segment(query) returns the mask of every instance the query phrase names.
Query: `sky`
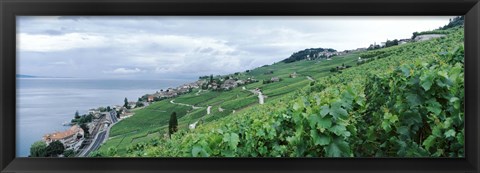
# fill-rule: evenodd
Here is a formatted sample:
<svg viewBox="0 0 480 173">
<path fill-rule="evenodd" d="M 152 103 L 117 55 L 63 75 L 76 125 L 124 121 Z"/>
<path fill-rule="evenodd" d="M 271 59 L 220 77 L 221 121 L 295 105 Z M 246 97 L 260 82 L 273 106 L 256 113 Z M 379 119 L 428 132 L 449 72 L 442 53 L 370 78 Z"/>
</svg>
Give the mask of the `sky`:
<svg viewBox="0 0 480 173">
<path fill-rule="evenodd" d="M 103 79 L 194 79 L 204 75 L 221 75 L 239 72 L 280 61 L 289 57 L 292 53 L 309 48 L 332 48 L 339 51 L 367 47 L 371 44 L 395 39 L 410 38 L 413 32 L 432 30 L 447 24 L 451 16 L 357 16 L 353 17 L 325 16 L 134 16 L 17 16 L 17 74 L 52 77 L 94 78 Z"/>
</svg>

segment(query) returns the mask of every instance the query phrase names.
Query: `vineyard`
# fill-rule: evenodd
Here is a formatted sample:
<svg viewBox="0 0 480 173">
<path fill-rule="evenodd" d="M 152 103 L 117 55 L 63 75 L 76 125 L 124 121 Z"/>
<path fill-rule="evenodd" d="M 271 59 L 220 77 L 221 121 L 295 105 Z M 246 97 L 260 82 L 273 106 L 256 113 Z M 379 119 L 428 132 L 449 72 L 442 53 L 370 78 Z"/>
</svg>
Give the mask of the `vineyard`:
<svg viewBox="0 0 480 173">
<path fill-rule="evenodd" d="M 425 41 L 410 43 L 366 52 L 356 56 L 371 60 L 357 65 L 354 61 L 348 61 L 353 67 L 327 75 L 313 75 L 317 81 L 313 82 L 305 80 L 291 80 L 290 86 L 299 85 L 300 90 L 269 90 L 272 95 L 277 94 L 281 95 L 261 105 L 256 105 L 246 108 L 241 112 L 210 121 L 201 125 L 193 131 L 185 129 L 173 134 L 171 139 L 156 137 L 144 142 L 136 143 L 128 147 L 125 153 L 119 153 L 115 147 L 104 148 L 103 152 L 97 152 L 95 156 L 169 157 L 464 157 L 464 40 L 463 27 L 455 27 L 442 32 L 449 34 L 445 37 Z M 227 102 L 228 108 L 237 109 L 240 102 Z M 190 100 L 191 103 L 204 106 L 200 100 Z M 255 98 L 245 97 L 248 103 L 255 102 Z M 314 63 L 303 60 L 295 63 Z"/>
</svg>

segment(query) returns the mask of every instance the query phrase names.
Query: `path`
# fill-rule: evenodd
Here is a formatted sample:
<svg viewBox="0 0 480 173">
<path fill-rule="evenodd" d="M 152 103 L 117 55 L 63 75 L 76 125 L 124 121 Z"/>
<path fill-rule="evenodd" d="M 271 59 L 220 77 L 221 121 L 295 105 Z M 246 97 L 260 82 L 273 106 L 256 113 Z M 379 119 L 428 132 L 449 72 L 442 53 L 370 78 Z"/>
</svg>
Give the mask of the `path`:
<svg viewBox="0 0 480 173">
<path fill-rule="evenodd" d="M 248 90 L 251 92 L 255 95 L 258 95 L 259 103 L 260 104 L 264 104 L 264 99 L 267 97 L 264 95 L 259 91 L 253 90 Z"/>
<path fill-rule="evenodd" d="M 193 105 L 182 103 L 178 103 L 174 102 L 174 100 L 173 98 L 170 102 L 170 103 L 179 105 L 192 107 L 192 109 L 199 109 L 204 107 L 197 107 Z"/>
<path fill-rule="evenodd" d="M 207 109 L 207 114 L 210 114 L 211 110 L 211 107 L 213 106 L 208 106 Z"/>
<path fill-rule="evenodd" d="M 197 93 L 194 94 L 197 96 L 198 96 L 202 90 L 201 88 Z"/>
<path fill-rule="evenodd" d="M 306 76 L 308 80 L 309 79 L 311 81 L 316 81 L 314 79 L 309 76 Z"/>
</svg>

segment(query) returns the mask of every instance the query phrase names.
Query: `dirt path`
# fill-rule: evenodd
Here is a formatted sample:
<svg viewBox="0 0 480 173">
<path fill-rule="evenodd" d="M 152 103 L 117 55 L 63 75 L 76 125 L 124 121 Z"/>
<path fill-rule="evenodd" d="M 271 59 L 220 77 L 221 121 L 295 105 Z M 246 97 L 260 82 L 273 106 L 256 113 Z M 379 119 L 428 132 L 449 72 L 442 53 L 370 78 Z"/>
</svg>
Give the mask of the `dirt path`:
<svg viewBox="0 0 480 173">
<path fill-rule="evenodd" d="M 311 81 L 316 81 L 314 79 L 309 76 L 306 76 L 308 80 L 309 79 Z"/>
<path fill-rule="evenodd" d="M 204 107 L 196 107 L 196 106 L 183 103 L 178 103 L 174 102 L 174 100 L 173 98 L 170 102 L 170 103 L 179 105 L 192 107 L 192 109 L 199 109 Z"/>
</svg>

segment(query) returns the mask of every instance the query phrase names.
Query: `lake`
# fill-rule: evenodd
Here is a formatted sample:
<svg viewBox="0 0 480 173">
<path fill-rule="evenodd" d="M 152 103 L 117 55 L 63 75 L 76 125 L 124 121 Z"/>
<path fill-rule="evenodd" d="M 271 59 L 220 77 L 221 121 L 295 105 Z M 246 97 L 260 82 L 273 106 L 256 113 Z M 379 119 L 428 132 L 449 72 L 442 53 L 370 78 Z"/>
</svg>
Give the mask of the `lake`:
<svg viewBox="0 0 480 173">
<path fill-rule="evenodd" d="M 101 106 L 122 105 L 126 96 L 129 101 L 137 101 L 139 97 L 145 94 L 150 94 L 160 90 L 179 86 L 185 83 L 192 82 L 195 80 L 128 80 L 110 79 L 112 80 L 92 79 L 58 78 L 17 78 L 17 91 L 16 144 L 16 153 L 17 157 L 26 157 L 29 155 L 30 145 L 36 141 L 40 140 L 44 134 L 65 130 L 69 128 L 68 126 L 63 126 L 62 123 L 69 122 L 74 116 L 76 109 L 82 114 L 87 113 L 89 109 L 96 108 Z"/>
</svg>

